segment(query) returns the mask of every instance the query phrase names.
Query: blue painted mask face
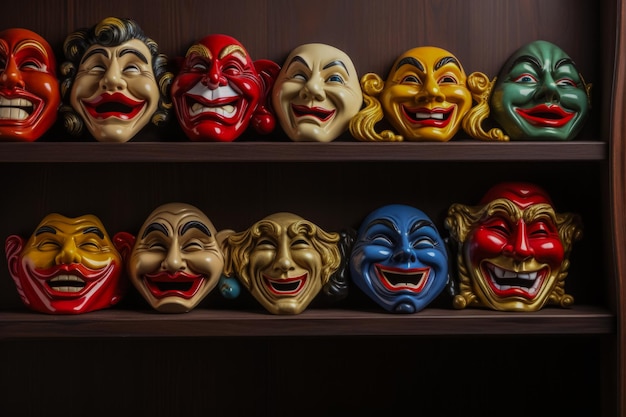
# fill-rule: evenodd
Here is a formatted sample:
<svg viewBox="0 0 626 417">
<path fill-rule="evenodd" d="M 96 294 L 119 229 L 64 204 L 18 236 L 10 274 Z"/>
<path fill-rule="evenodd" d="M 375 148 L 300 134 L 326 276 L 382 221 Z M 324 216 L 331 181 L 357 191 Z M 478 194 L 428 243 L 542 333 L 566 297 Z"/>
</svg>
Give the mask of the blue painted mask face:
<svg viewBox="0 0 626 417">
<path fill-rule="evenodd" d="M 398 313 L 414 313 L 420 311 L 436 298 L 446 286 L 448 274 L 448 259 L 445 244 L 436 227 L 427 215 L 418 209 L 404 205 L 387 205 L 376 210 L 366 217 L 360 227 L 350 260 L 352 280 L 363 292 L 387 311 Z"/>
</svg>

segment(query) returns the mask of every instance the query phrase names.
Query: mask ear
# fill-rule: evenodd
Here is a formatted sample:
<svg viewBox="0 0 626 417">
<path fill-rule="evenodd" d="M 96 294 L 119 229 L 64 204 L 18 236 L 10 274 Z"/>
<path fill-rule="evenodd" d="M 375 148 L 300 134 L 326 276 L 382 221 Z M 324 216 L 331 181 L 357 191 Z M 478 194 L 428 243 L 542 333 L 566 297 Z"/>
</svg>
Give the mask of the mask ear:
<svg viewBox="0 0 626 417">
<path fill-rule="evenodd" d="M 12 236 L 8 236 L 5 242 L 5 249 L 9 272 L 15 280 L 18 276 L 19 270 L 20 255 L 25 244 L 25 240 L 19 236 L 15 235 L 10 235 Z"/>
<path fill-rule="evenodd" d="M 113 243 L 116 248 L 120 253 L 120 254 L 125 261 L 129 257 L 133 247 L 135 243 L 136 238 L 132 234 L 125 232 L 119 232 L 114 235 L 113 239 Z"/>
<path fill-rule="evenodd" d="M 262 93 L 259 100 L 259 104 L 255 110 L 252 118 L 251 123 L 255 130 L 260 134 L 269 134 L 274 130 L 276 122 L 275 114 L 271 108 L 271 93 L 275 82 L 280 70 L 280 66 L 271 60 L 261 59 L 254 62 L 255 69 L 256 69 L 262 84 Z"/>
</svg>

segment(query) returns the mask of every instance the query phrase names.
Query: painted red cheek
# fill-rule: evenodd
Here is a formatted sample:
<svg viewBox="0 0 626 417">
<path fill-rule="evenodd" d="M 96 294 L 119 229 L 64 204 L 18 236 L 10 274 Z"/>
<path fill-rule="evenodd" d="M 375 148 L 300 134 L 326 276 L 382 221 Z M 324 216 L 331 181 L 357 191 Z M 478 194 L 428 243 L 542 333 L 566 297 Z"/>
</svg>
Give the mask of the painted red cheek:
<svg viewBox="0 0 626 417">
<path fill-rule="evenodd" d="M 534 249 L 535 258 L 539 261 L 554 265 L 559 264 L 563 261 L 564 257 L 564 249 L 560 240 L 556 239 L 542 239 L 538 241 L 531 241 L 531 245 Z"/>
<path fill-rule="evenodd" d="M 505 237 L 499 234 L 483 229 L 479 229 L 474 235 L 470 237 L 472 244 L 475 248 L 475 250 L 480 250 L 488 252 L 500 252 L 507 243 L 507 241 Z"/>
</svg>

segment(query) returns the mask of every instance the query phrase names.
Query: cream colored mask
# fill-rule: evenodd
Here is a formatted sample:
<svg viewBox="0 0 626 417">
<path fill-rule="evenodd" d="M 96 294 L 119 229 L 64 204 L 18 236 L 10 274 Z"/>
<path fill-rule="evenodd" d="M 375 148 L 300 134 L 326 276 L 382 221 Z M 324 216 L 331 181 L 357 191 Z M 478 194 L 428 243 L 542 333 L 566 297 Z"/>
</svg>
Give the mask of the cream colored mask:
<svg viewBox="0 0 626 417">
<path fill-rule="evenodd" d="M 306 141 L 329 142 L 334 140 L 347 130 L 350 120 L 361 109 L 363 98 L 356 69 L 348 54 L 332 46 L 319 43 L 311 43 L 298 46 L 290 53 L 282 67 L 273 88 L 272 104 L 282 128 L 292 141 Z"/>
<path fill-rule="evenodd" d="M 222 252 L 217 242 L 217 232 L 213 224 L 203 212 L 192 205 L 174 202 L 159 206 L 147 217 L 136 238 L 125 232 L 121 232 L 116 235 L 116 240 L 125 242 L 123 251 L 127 264 L 127 269 L 132 283 L 147 302 L 158 311 L 166 313 L 181 313 L 190 311 L 198 305 L 217 284 L 223 270 L 224 260 Z"/>
</svg>

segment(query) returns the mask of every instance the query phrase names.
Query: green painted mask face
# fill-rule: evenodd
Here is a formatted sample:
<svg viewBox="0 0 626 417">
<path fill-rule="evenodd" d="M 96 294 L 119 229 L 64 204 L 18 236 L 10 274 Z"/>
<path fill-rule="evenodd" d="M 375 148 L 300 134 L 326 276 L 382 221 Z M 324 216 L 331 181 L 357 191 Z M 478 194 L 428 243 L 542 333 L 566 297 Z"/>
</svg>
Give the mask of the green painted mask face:
<svg viewBox="0 0 626 417">
<path fill-rule="evenodd" d="M 581 129 L 589 113 L 589 99 L 587 87 L 572 59 L 560 47 L 545 41 L 536 41 L 523 46 L 511 56 L 502 68 L 497 78 L 490 103 L 493 117 L 502 127 L 512 140 L 569 140 L 575 137 Z"/>
</svg>

